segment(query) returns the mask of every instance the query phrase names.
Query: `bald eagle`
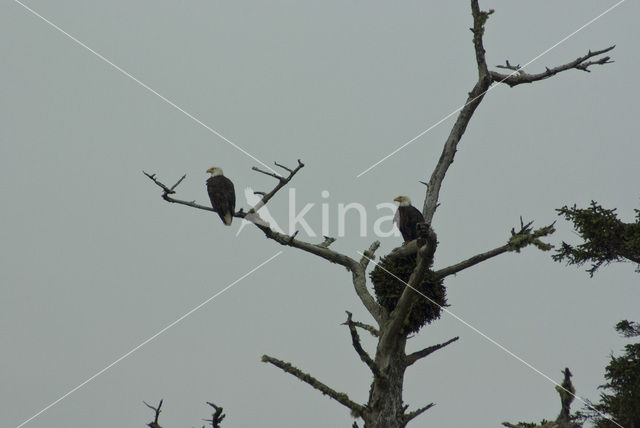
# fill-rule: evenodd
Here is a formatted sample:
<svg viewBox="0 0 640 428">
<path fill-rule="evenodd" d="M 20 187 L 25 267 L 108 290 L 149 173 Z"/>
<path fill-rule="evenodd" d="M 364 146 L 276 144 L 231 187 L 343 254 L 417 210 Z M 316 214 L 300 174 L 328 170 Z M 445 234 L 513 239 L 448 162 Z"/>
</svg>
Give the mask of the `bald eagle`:
<svg viewBox="0 0 640 428">
<path fill-rule="evenodd" d="M 232 181 L 223 175 L 222 169 L 218 167 L 211 167 L 206 172 L 212 175 L 206 181 L 208 194 L 214 211 L 217 212 L 225 225 L 230 227 L 235 210 L 235 189 Z"/>
<path fill-rule="evenodd" d="M 424 218 L 422 214 L 418 209 L 411 205 L 411 201 L 409 197 L 405 196 L 398 196 L 393 200 L 399 203 L 399 207 L 393 221 L 397 224 L 404 240 L 404 245 L 417 238 L 417 224 L 424 222 Z"/>
</svg>

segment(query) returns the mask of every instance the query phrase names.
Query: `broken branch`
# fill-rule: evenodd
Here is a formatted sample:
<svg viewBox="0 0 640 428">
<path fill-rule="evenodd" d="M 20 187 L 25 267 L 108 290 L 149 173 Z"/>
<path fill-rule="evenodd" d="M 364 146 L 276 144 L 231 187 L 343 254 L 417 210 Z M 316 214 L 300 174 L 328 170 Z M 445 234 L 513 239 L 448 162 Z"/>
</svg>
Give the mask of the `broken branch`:
<svg viewBox="0 0 640 428">
<path fill-rule="evenodd" d="M 349 328 L 352 340 L 352 345 L 360 357 L 360 358 L 370 369 L 375 377 L 380 378 L 384 376 L 380 371 L 378 366 L 363 348 L 360 342 L 359 336 L 357 332 L 355 324 L 352 320 L 352 312 L 346 311 L 348 317 L 345 323 Z"/>
<path fill-rule="evenodd" d="M 262 362 L 269 363 L 294 376 L 303 382 L 318 390 L 323 394 L 328 396 L 351 410 L 352 414 L 357 417 L 361 416 L 365 410 L 365 406 L 359 404 L 352 401 L 346 393 L 341 393 L 336 391 L 307 373 L 305 373 L 288 363 L 266 355 L 262 355 Z"/>
<path fill-rule="evenodd" d="M 448 345 L 458 340 L 460 338 L 457 336 L 443 343 L 431 346 L 415 352 L 411 354 L 406 356 L 406 365 L 409 366 L 413 364 L 420 359 L 425 357 L 438 350 L 443 348 Z"/>
</svg>

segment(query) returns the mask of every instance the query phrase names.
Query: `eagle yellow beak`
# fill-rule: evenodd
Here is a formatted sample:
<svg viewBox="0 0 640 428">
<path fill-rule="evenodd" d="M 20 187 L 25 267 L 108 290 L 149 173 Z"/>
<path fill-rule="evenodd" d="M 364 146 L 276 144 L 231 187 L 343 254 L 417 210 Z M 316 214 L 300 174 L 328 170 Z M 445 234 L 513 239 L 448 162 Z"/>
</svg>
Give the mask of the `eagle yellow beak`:
<svg viewBox="0 0 640 428">
<path fill-rule="evenodd" d="M 397 196 L 399 197 L 394 198 L 393 201 L 398 202 L 400 202 L 401 198 L 401 196 Z"/>
<path fill-rule="evenodd" d="M 206 173 L 212 173 L 212 168 L 210 168 L 206 170 Z"/>
</svg>

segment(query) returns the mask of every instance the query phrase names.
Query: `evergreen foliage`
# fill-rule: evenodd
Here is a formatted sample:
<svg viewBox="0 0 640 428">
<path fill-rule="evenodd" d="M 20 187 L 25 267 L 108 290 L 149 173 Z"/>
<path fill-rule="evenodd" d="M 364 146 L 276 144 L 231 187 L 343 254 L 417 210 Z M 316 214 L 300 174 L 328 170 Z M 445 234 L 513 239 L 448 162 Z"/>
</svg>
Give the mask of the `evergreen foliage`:
<svg viewBox="0 0 640 428">
<path fill-rule="evenodd" d="M 600 402 L 592 406 L 599 412 L 611 418 L 618 424 L 626 428 L 640 428 L 640 342 L 625 345 L 625 353 L 617 357 L 612 355 L 611 360 L 605 369 L 606 384 L 599 386 L 602 390 Z M 640 337 L 640 327 L 639 323 L 623 320 L 616 325 L 616 329 L 623 337 Z M 618 428 L 618 425 L 596 413 L 587 411 L 586 419 L 592 419 L 596 428 Z"/>
<path fill-rule="evenodd" d="M 591 268 L 587 270 L 591 276 L 604 264 L 628 260 L 640 264 L 640 210 L 636 210 L 636 221 L 632 223 L 625 223 L 618 219 L 616 209 L 605 209 L 593 200 L 587 209 L 565 206 L 557 210 L 559 215 L 572 222 L 576 231 L 584 242 L 576 246 L 563 242 L 561 246 L 553 256 L 555 261 L 565 261 L 570 265 L 582 265 L 587 262 L 591 262 Z"/>
</svg>

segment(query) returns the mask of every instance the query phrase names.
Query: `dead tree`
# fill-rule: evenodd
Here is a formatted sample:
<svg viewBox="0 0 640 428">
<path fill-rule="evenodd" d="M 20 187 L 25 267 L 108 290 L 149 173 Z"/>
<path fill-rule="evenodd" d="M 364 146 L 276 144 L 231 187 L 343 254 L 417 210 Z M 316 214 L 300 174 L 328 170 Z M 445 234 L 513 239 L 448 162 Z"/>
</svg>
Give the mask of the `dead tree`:
<svg viewBox="0 0 640 428">
<path fill-rule="evenodd" d="M 327 238 L 321 243 L 312 243 L 299 239 L 296 233 L 289 235 L 275 231 L 257 215 L 257 208 L 267 204 L 276 193 L 290 182 L 305 165 L 299 161 L 294 169 L 275 163 L 286 172 L 280 175 L 254 167 L 253 170 L 275 178 L 278 184 L 269 192 L 259 192 L 262 198 L 256 207 L 236 212 L 235 217 L 248 219 L 270 239 L 281 245 L 295 248 L 346 268 L 350 275 L 355 292 L 373 319 L 375 326 L 352 320 L 350 313 L 346 321 L 352 340 L 353 347 L 364 364 L 370 369 L 372 376 L 368 403 L 356 403 L 345 393 L 339 392 L 307 373 L 287 362 L 265 355 L 261 359 L 296 377 L 346 407 L 355 418 L 361 418 L 366 428 L 401 428 L 434 405 L 430 403 L 411 411 L 403 399 L 403 382 L 406 369 L 419 360 L 455 341 L 458 337 L 407 355 L 405 350 L 408 334 L 407 321 L 415 310 L 417 302 L 425 298 L 418 288 L 427 279 L 432 283 L 440 283 L 447 277 L 505 252 L 518 252 L 523 248 L 532 244 L 543 250 L 552 248 L 539 239 L 554 232 L 553 224 L 534 230 L 530 225 L 522 222 L 518 231 L 512 230 L 504 244 L 450 266 L 437 269 L 432 268 L 437 242 L 436 234 L 430 225 L 437 209 L 440 190 L 447 171 L 452 163 L 460 141 L 474 113 L 492 84 L 504 83 L 512 87 L 526 83 L 533 83 L 572 69 L 588 72 L 591 66 L 611 63 L 610 57 L 602 55 L 612 50 L 614 46 L 588 53 L 568 63 L 534 74 L 530 74 L 508 62 L 498 68 L 512 71 L 506 74 L 488 69 L 483 41 L 486 21 L 494 10 L 482 11 L 477 0 L 471 0 L 473 44 L 478 76 L 445 142 L 441 156 L 426 185 L 423 213 L 426 223 L 416 240 L 388 257 L 412 257 L 412 271 L 407 280 L 400 281 L 403 290 L 392 309 L 382 304 L 367 289 L 367 270 L 380 243 L 374 241 L 359 260 L 330 248 L 334 238 Z M 160 182 L 155 175 L 145 173 L 162 191 L 162 198 L 167 202 L 185 205 L 197 209 L 212 211 L 211 207 L 175 198 L 176 188 L 185 177 L 169 188 Z M 378 341 L 372 356 L 361 346 L 358 329 L 373 335 Z"/>
</svg>

